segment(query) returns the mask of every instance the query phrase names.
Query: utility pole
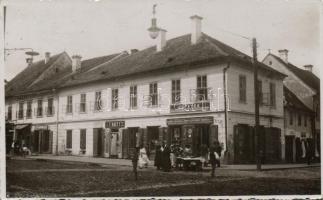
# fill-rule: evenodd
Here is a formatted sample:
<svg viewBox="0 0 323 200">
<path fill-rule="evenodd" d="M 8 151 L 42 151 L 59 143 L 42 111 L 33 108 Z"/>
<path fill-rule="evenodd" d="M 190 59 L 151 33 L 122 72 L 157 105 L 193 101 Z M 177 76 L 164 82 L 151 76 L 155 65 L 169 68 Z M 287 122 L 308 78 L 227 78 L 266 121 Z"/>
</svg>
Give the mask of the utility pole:
<svg viewBox="0 0 323 200">
<path fill-rule="evenodd" d="M 256 38 L 253 38 L 252 41 L 253 57 L 252 64 L 253 62 L 254 72 L 254 90 L 255 108 L 255 130 L 254 128 L 256 147 L 256 158 L 257 170 L 261 170 L 261 164 L 260 145 L 260 141 L 259 122 L 259 101 L 258 78 L 258 70 L 257 51 L 257 45 Z"/>
</svg>

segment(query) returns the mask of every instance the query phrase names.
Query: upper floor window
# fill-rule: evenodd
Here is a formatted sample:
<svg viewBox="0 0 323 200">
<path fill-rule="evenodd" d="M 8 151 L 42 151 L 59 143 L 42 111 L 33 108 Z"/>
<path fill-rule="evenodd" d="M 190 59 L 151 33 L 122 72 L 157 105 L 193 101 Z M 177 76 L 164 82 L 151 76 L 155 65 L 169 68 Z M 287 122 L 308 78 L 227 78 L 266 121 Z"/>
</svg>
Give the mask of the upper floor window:
<svg viewBox="0 0 323 200">
<path fill-rule="evenodd" d="M 85 111 L 86 113 L 86 94 L 81 94 L 80 97 L 80 112 L 84 113 Z"/>
<path fill-rule="evenodd" d="M 180 96 L 181 91 L 180 90 L 180 80 L 172 80 L 172 104 L 173 104 L 177 103 L 181 101 Z"/>
<path fill-rule="evenodd" d="M 240 75 L 239 78 L 239 101 L 245 103 L 247 98 L 246 97 L 246 76 L 244 75 Z"/>
<path fill-rule="evenodd" d="M 130 108 L 133 109 L 137 108 L 137 87 L 135 84 L 134 86 L 130 86 Z"/>
<path fill-rule="evenodd" d="M 24 109 L 23 111 L 24 102 L 19 102 L 18 117 L 18 119 L 23 119 Z"/>
<path fill-rule="evenodd" d="M 95 106 L 94 104 L 95 108 L 94 107 L 95 111 L 101 111 L 102 109 L 102 104 L 101 95 L 101 91 L 97 91 L 96 93 L 95 91 Z"/>
<path fill-rule="evenodd" d="M 301 126 L 302 120 L 301 114 L 298 114 L 298 126 Z"/>
<path fill-rule="evenodd" d="M 289 124 L 292 125 L 293 125 L 294 118 L 293 117 L 293 112 L 291 111 L 289 111 Z"/>
<path fill-rule="evenodd" d="M 270 83 L 270 105 L 274 107 L 276 106 L 276 88 L 275 83 Z"/>
<path fill-rule="evenodd" d="M 41 117 L 43 114 L 43 108 L 42 105 L 43 107 L 42 103 L 43 105 L 43 100 L 42 99 L 38 99 L 37 102 L 37 117 Z"/>
<path fill-rule="evenodd" d="M 118 109 L 118 89 L 112 89 L 112 110 L 114 110 Z"/>
<path fill-rule="evenodd" d="M 54 112 L 53 105 L 53 98 L 48 98 L 47 112 L 47 116 L 52 116 Z"/>
<path fill-rule="evenodd" d="M 264 96 L 263 98 L 262 84 L 262 81 L 260 80 L 258 80 L 258 95 L 259 99 L 258 97 L 259 101 L 259 105 L 263 105 L 264 101 L 263 100 Z"/>
<path fill-rule="evenodd" d="M 12 105 L 9 105 L 8 108 L 7 118 L 8 120 L 12 120 Z"/>
<path fill-rule="evenodd" d="M 304 119 L 304 126 L 307 127 L 307 116 L 305 114 Z"/>
<path fill-rule="evenodd" d="M 208 99 L 207 86 L 207 76 L 205 75 L 203 76 L 197 76 L 197 89 L 196 93 L 197 97 L 197 101 L 203 101 Z"/>
<path fill-rule="evenodd" d="M 31 118 L 32 116 L 32 101 L 31 100 L 27 102 L 27 107 L 26 116 L 27 118 Z"/>
<path fill-rule="evenodd" d="M 66 147 L 67 149 L 71 149 L 72 147 L 72 130 L 66 130 Z"/>
<path fill-rule="evenodd" d="M 72 96 L 67 96 L 67 100 L 66 113 L 72 113 L 73 111 L 73 100 Z"/>
<path fill-rule="evenodd" d="M 150 104 L 152 105 L 150 106 L 158 106 L 158 84 L 156 83 L 150 83 L 149 88 L 149 93 L 151 100 Z"/>
</svg>

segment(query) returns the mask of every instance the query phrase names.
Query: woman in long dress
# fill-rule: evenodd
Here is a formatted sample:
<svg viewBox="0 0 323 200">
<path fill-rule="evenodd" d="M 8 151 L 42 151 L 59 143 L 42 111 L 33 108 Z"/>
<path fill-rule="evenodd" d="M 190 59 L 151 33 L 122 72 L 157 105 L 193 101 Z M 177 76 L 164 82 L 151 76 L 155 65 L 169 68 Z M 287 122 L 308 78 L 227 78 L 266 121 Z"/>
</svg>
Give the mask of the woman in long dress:
<svg viewBox="0 0 323 200">
<path fill-rule="evenodd" d="M 138 159 L 139 168 L 143 168 L 143 167 L 147 168 L 150 161 L 147 155 L 147 150 L 146 152 L 145 146 L 144 148 L 142 144 L 140 147 L 139 154 L 139 161 Z"/>
</svg>

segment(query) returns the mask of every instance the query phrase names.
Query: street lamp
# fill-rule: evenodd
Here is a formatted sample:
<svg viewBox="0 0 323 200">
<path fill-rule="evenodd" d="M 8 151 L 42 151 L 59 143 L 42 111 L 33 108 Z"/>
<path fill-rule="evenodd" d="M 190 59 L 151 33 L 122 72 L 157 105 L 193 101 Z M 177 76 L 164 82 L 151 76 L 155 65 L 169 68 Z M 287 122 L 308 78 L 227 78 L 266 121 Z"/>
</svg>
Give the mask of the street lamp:
<svg viewBox="0 0 323 200">
<path fill-rule="evenodd" d="M 157 19 L 155 17 L 156 9 L 155 11 L 157 4 L 154 4 L 153 7 L 153 17 L 151 22 L 152 22 L 151 26 L 152 27 L 148 28 L 149 34 L 152 39 L 156 39 L 158 37 L 159 33 L 159 28 L 157 26 Z"/>
</svg>

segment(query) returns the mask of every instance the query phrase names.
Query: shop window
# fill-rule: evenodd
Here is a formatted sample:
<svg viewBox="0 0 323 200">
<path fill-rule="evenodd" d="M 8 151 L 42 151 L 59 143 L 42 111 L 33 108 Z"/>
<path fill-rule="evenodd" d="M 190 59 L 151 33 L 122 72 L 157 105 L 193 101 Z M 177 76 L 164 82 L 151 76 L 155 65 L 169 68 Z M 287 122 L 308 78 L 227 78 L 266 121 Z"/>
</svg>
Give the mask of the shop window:
<svg viewBox="0 0 323 200">
<path fill-rule="evenodd" d="M 81 129 L 80 132 L 80 148 L 81 150 L 85 150 L 86 148 L 86 129 Z"/>
<path fill-rule="evenodd" d="M 23 119 L 23 115 L 24 109 L 23 111 L 24 102 L 19 102 L 18 118 L 19 119 Z"/>
<path fill-rule="evenodd" d="M 173 104 L 177 103 L 181 101 L 180 94 L 181 92 L 180 88 L 181 90 L 180 83 L 181 83 L 180 80 L 172 80 L 172 104 Z"/>
<path fill-rule="evenodd" d="M 67 130 L 66 133 L 66 147 L 67 149 L 71 149 L 72 147 L 72 130 Z"/>
<path fill-rule="evenodd" d="M 43 106 L 42 103 L 43 105 L 43 100 L 42 99 L 38 99 L 37 104 L 37 117 L 41 117 L 43 114 Z"/>
<path fill-rule="evenodd" d="M 205 75 L 203 76 L 197 76 L 197 89 L 196 93 L 197 97 L 197 101 L 203 101 L 208 100 L 208 94 L 207 90 L 208 92 L 207 85 L 207 76 Z"/>
<path fill-rule="evenodd" d="M 32 116 L 32 101 L 28 101 L 27 103 L 27 107 L 26 116 L 27 118 L 31 118 Z"/>
<path fill-rule="evenodd" d="M 246 98 L 247 100 L 246 95 L 246 76 L 244 75 L 240 75 L 239 78 L 239 101 L 243 103 L 246 103 Z"/>
<path fill-rule="evenodd" d="M 8 107 L 8 111 L 7 118 L 8 120 L 12 120 L 12 105 L 9 105 Z"/>
<path fill-rule="evenodd" d="M 276 105 L 276 87 L 274 83 L 270 83 L 270 105 L 273 107 L 277 106 Z"/>
<path fill-rule="evenodd" d="M 73 111 L 73 100 L 72 96 L 67 96 L 67 100 L 66 113 L 72 113 Z"/>
<path fill-rule="evenodd" d="M 47 116 L 52 116 L 54 112 L 53 105 L 53 98 L 48 98 L 48 103 L 47 112 Z"/>
<path fill-rule="evenodd" d="M 86 112 L 86 94 L 81 94 L 80 97 L 80 112 L 82 113 Z"/>
<path fill-rule="evenodd" d="M 158 84 L 156 83 L 151 83 L 149 86 L 149 94 L 151 99 L 150 101 L 150 105 L 153 106 L 158 106 Z"/>
<path fill-rule="evenodd" d="M 102 104 L 101 95 L 101 91 L 97 91 L 96 93 L 95 91 L 95 109 L 94 107 L 95 111 L 101 111 L 102 109 Z"/>
<path fill-rule="evenodd" d="M 112 110 L 114 110 L 118 109 L 118 89 L 112 89 Z"/>
<path fill-rule="evenodd" d="M 130 89 L 130 109 L 136 109 L 137 107 L 137 86 L 135 85 L 133 86 L 131 86 Z"/>
</svg>

